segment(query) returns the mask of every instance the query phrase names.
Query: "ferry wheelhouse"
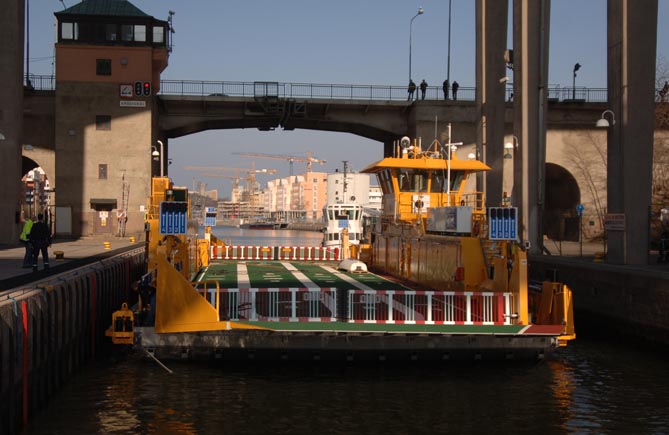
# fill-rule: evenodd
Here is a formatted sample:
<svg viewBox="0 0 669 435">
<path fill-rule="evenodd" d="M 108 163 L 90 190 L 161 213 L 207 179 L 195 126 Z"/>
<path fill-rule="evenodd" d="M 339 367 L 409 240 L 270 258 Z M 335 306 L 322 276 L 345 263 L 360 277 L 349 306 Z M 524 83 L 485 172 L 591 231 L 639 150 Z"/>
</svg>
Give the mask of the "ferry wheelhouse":
<svg viewBox="0 0 669 435">
<path fill-rule="evenodd" d="M 323 208 L 323 218 L 325 223 L 323 245 L 325 247 L 331 247 L 336 246 L 343 247 L 346 238 L 349 245 L 359 245 L 363 237 L 363 207 L 356 203 L 334 203 L 328 204 Z"/>
</svg>

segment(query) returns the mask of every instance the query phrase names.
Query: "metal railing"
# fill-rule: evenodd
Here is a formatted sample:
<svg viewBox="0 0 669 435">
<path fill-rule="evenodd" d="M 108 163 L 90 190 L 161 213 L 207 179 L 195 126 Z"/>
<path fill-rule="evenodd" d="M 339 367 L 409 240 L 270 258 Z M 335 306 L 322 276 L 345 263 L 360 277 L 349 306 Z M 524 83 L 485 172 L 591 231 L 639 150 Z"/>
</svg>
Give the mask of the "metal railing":
<svg viewBox="0 0 669 435">
<path fill-rule="evenodd" d="M 216 97 L 266 97 L 306 99 L 353 100 L 380 101 L 408 101 L 409 94 L 406 86 L 382 85 L 334 84 L 300 83 L 219 81 L 185 80 L 161 80 L 159 95 L 201 96 Z M 548 102 L 607 102 L 607 88 L 565 87 L 558 85 L 548 85 Z M 50 75 L 36 75 L 29 75 L 30 86 L 36 90 L 55 90 L 56 84 L 55 77 Z M 474 101 L 476 97 L 476 87 L 460 87 L 457 94 L 457 101 Z M 424 100 L 444 100 L 442 86 L 427 86 Z M 505 99 L 508 103 L 513 100 L 513 83 L 506 83 Z M 417 101 L 422 99 L 421 91 L 417 90 L 412 98 Z M 449 92 L 449 99 L 453 101 L 453 96 Z M 656 95 L 659 95 L 660 89 L 656 89 Z M 26 79 L 24 86 L 29 87 Z"/>
</svg>

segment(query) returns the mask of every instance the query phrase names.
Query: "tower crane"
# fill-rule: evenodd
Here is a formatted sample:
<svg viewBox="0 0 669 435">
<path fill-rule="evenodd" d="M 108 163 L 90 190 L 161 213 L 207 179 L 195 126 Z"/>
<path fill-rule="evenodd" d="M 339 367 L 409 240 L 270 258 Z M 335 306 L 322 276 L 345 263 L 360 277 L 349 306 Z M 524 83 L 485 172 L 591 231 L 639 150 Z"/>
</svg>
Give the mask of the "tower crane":
<svg viewBox="0 0 669 435">
<path fill-rule="evenodd" d="M 245 178 L 247 183 L 247 192 L 252 206 L 255 205 L 255 194 L 256 174 L 274 174 L 278 171 L 275 169 L 255 169 L 255 165 L 252 161 L 252 168 L 223 167 L 205 166 L 185 166 L 183 169 L 193 171 L 202 172 L 204 176 L 229 178 L 224 173 L 226 171 L 234 171 L 236 176 L 230 178 L 236 178 L 235 187 L 238 187 L 239 173 L 246 174 Z"/>
<path fill-rule="evenodd" d="M 293 173 L 293 162 L 307 162 L 307 172 L 311 172 L 312 163 L 317 163 L 322 164 L 326 163 L 326 160 L 316 158 L 312 156 L 312 152 L 308 150 L 306 158 L 302 156 L 298 156 L 275 154 L 256 153 L 244 152 L 239 152 L 233 153 L 245 157 L 253 157 L 273 159 L 289 160 L 289 172 L 292 177 Z"/>
</svg>

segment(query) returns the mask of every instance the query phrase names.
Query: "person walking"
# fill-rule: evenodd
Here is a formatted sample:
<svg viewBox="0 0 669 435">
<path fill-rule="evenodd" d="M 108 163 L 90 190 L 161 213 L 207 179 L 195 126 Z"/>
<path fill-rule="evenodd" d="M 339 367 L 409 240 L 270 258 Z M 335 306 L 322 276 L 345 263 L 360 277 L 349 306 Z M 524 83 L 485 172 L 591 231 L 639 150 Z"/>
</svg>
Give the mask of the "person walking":
<svg viewBox="0 0 669 435">
<path fill-rule="evenodd" d="M 425 96 L 426 90 L 428 86 L 427 82 L 423 79 L 420 85 L 421 95 L 421 99 L 424 100 L 425 98 Z"/>
<path fill-rule="evenodd" d="M 444 100 L 448 100 L 449 88 L 449 80 L 447 79 L 445 80 L 444 80 L 442 88 L 443 88 Z"/>
<path fill-rule="evenodd" d="M 34 222 L 33 221 L 31 215 L 25 220 L 20 237 L 20 241 L 24 244 L 25 252 L 22 267 L 25 268 L 30 268 L 32 265 L 32 261 L 33 251 L 31 242 L 29 240 L 28 236 L 30 233 Z"/>
<path fill-rule="evenodd" d="M 51 239 L 50 230 L 44 221 L 44 216 L 40 213 L 38 216 L 38 221 L 32 225 L 32 227 L 28 237 L 32 245 L 33 251 L 33 257 L 32 266 L 33 272 L 37 272 L 38 268 L 38 262 L 40 251 L 42 254 L 43 265 L 45 271 L 49 271 L 49 265 L 48 248 L 51 244 Z"/>
<path fill-rule="evenodd" d="M 416 91 L 416 85 L 411 78 L 408 87 L 408 96 L 407 101 L 413 100 L 413 96 L 415 91 Z"/>
<path fill-rule="evenodd" d="M 452 85 L 452 90 L 453 100 L 457 100 L 457 94 L 459 87 L 459 85 L 457 81 L 454 81 Z"/>
</svg>

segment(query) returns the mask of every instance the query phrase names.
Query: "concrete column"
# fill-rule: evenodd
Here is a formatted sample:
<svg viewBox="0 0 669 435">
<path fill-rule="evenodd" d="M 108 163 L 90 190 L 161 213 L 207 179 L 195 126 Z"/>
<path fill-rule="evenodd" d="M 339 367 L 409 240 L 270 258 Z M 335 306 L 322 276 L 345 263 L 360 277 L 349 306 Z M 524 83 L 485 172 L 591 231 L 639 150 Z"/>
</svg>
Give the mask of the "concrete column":
<svg viewBox="0 0 669 435">
<path fill-rule="evenodd" d="M 505 81 L 499 82 L 506 74 L 504 56 L 504 52 L 507 47 L 507 30 L 508 0 L 476 0 L 476 96 L 477 112 L 479 113 L 477 129 L 477 156 L 492 168 L 490 172 L 479 174 L 477 181 L 477 190 L 484 192 L 487 206 L 501 206 L 502 192 L 505 100 L 504 99 Z"/>
<path fill-rule="evenodd" d="M 607 175 L 608 213 L 624 213 L 626 221 L 626 231 L 607 231 L 608 245 L 607 262 L 615 264 L 647 264 L 649 252 L 649 212 L 651 203 L 655 81 L 658 0 L 608 0 L 607 18 L 608 22 L 608 94 L 609 108 L 614 112 L 616 123 L 608 128 L 608 158 Z M 606 115 L 611 125 L 611 117 Z"/>
<path fill-rule="evenodd" d="M 550 9 L 550 0 L 514 0 L 513 10 L 514 22 L 514 134 L 519 138 L 519 147 L 513 152 L 514 164 L 514 186 L 511 200 L 513 206 L 518 206 L 521 220 L 519 230 L 522 240 L 531 242 L 530 254 L 540 254 L 543 250 L 543 234 L 542 225 L 545 190 L 545 155 L 547 106 L 548 60 Z"/>
<path fill-rule="evenodd" d="M 0 18 L 0 84 L 0 134 L 0 162 L 2 162 L 2 171 L 0 171 L 0 244 L 17 244 L 20 231 L 20 225 L 16 220 L 16 214 L 20 212 L 21 190 L 20 186 L 21 170 L 21 157 L 23 118 L 23 92 L 24 26 L 25 12 L 23 0 L 4 1 Z"/>
</svg>

